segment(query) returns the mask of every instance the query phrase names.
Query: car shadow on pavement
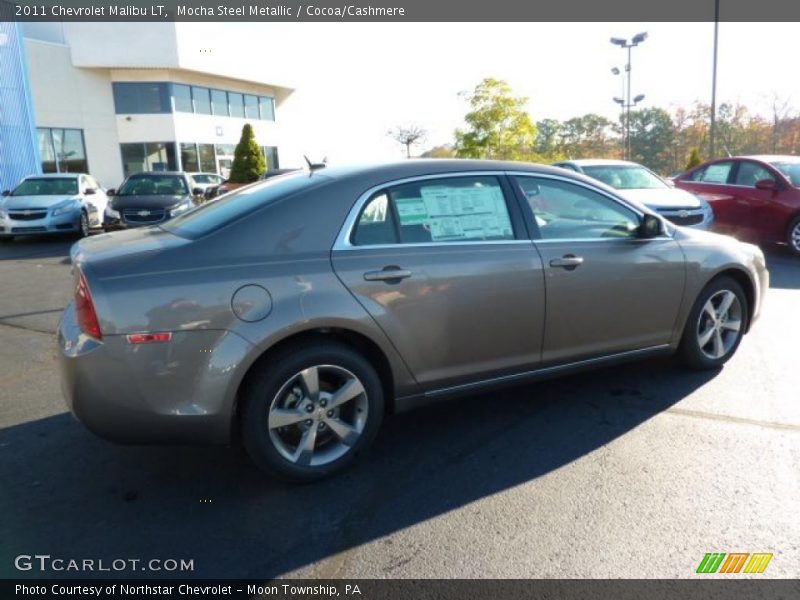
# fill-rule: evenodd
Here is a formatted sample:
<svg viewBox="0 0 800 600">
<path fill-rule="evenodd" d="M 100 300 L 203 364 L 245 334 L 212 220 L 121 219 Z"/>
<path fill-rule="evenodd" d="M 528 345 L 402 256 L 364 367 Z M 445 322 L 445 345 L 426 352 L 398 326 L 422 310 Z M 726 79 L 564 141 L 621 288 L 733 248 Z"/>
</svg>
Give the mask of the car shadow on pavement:
<svg viewBox="0 0 800 600">
<path fill-rule="evenodd" d="M 0 577 L 50 576 L 91 577 L 92 573 L 19 573 L 12 568 L 15 555 L 40 553 L 79 558 L 181 558 L 194 560 L 194 571 L 174 576 L 269 578 L 335 557 L 313 576 L 331 577 L 330 563 L 346 562 L 348 550 L 548 474 L 604 446 L 677 403 L 717 374 L 687 371 L 671 360 L 655 360 L 443 402 L 388 418 L 374 447 L 360 462 L 341 476 L 314 484 L 295 486 L 277 482 L 261 475 L 241 454 L 231 449 L 183 447 L 121 447 L 96 438 L 65 413 L 0 431 L 0 515 Z M 171 574 L 126 572 L 116 576 L 155 577 Z"/>
<path fill-rule="evenodd" d="M 800 289 L 800 257 L 793 256 L 786 248 L 773 248 L 765 252 L 767 266 L 770 273 L 770 287 L 778 289 Z"/>
<path fill-rule="evenodd" d="M 9 260 L 20 260 L 27 259 L 64 257 L 68 263 L 70 248 L 78 239 L 73 235 L 52 234 L 54 235 L 26 236 L 20 236 L 11 241 L 0 241 L 0 261 Z"/>
</svg>

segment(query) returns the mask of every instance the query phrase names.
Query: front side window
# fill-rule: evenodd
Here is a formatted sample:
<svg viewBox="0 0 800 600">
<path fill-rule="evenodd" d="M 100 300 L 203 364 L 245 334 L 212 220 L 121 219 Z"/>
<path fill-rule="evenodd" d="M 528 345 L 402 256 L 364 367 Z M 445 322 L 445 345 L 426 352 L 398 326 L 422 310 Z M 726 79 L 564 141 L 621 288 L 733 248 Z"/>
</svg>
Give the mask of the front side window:
<svg viewBox="0 0 800 600">
<path fill-rule="evenodd" d="M 782 174 L 788 178 L 793 186 L 800 187 L 800 160 L 794 159 L 796 160 L 779 160 L 769 163 L 774 167 L 778 169 Z"/>
<path fill-rule="evenodd" d="M 394 244 L 470 242 L 514 240 L 514 234 L 505 198 L 497 178 L 490 176 L 474 176 L 422 180 L 390 187 L 379 192 L 368 201 L 361 213 L 351 238 L 351 243 L 358 246 L 382 244 Z"/>
<path fill-rule="evenodd" d="M 741 161 L 739 166 L 735 181 L 735 184 L 754 188 L 757 182 L 763 180 L 770 180 L 774 181 L 775 179 L 771 172 L 764 167 L 754 162 L 746 161 Z"/>
<path fill-rule="evenodd" d="M 638 215 L 632 210 L 604 195 L 588 188 L 564 181 L 541 178 L 519 176 L 515 178 L 532 211 L 542 239 L 546 240 L 573 239 L 582 240 L 635 238 L 638 234 L 639 222 Z"/>
<path fill-rule="evenodd" d="M 30 178 L 26 179 L 22 182 L 11 192 L 11 196 L 57 195 L 73 195 L 78 194 L 78 181 L 76 177 L 64 178 Z"/>
</svg>

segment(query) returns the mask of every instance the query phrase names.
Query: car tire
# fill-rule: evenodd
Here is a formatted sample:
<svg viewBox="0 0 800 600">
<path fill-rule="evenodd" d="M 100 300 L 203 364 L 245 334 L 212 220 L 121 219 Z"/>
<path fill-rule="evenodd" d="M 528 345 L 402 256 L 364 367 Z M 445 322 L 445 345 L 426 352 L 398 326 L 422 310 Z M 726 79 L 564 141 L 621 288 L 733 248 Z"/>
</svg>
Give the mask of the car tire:
<svg viewBox="0 0 800 600">
<path fill-rule="evenodd" d="M 0 236 L 0 243 L 8 243 L 13 242 L 14 238 L 14 236 Z"/>
<path fill-rule="evenodd" d="M 786 242 L 791 253 L 796 256 L 800 256 L 800 215 L 790 222 L 786 232 Z"/>
<path fill-rule="evenodd" d="M 81 239 L 89 236 L 91 229 L 88 214 L 85 210 L 81 210 L 79 222 L 79 227 L 77 235 Z"/>
<path fill-rule="evenodd" d="M 717 369 L 730 359 L 736 351 L 747 328 L 749 312 L 747 298 L 741 287 L 732 277 L 720 276 L 711 281 L 699 294 L 688 316 L 679 348 L 679 355 L 689 367 L 699 370 Z"/>
<path fill-rule="evenodd" d="M 374 440 L 383 418 L 384 396 L 380 378 L 371 363 L 347 345 L 326 341 L 289 347 L 265 363 L 245 387 L 240 413 L 241 437 L 248 455 L 259 468 L 270 475 L 292 482 L 311 482 L 340 472 L 352 463 Z"/>
</svg>

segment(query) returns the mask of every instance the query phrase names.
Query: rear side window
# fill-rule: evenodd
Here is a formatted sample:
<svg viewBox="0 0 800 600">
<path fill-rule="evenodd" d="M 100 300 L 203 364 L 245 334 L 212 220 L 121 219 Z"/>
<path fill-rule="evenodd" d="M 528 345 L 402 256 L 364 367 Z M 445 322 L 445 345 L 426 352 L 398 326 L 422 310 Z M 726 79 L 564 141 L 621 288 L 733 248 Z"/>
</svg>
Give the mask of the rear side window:
<svg viewBox="0 0 800 600">
<path fill-rule="evenodd" d="M 422 180 L 390 187 L 379 192 L 368 201 L 360 215 L 350 241 L 357 246 L 396 244 L 467 242 L 514 240 L 514 233 L 505 197 L 497 178 L 490 176 L 473 176 Z"/>
<path fill-rule="evenodd" d="M 250 214 L 266 205 L 304 190 L 314 188 L 331 179 L 319 174 L 310 175 L 306 172 L 298 172 L 275 177 L 263 182 L 251 185 L 213 200 L 169 220 L 162 224 L 162 228 L 177 235 L 191 239 L 198 238 Z"/>
<path fill-rule="evenodd" d="M 721 184 L 727 183 L 733 164 L 731 161 L 726 161 L 709 165 L 694 172 L 691 176 L 690 180 L 697 182 Z"/>
</svg>

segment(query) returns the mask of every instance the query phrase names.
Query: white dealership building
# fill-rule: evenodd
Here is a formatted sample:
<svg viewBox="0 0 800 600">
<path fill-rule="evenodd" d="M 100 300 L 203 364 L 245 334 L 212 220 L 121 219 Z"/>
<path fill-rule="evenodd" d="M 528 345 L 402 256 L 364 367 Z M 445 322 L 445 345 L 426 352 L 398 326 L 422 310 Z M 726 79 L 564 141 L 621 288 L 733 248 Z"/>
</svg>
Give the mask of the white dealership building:
<svg viewBox="0 0 800 600">
<path fill-rule="evenodd" d="M 32 113 L 31 139 L 38 164 L 30 171 L 55 172 L 89 171 L 106 187 L 115 187 L 130 173 L 146 170 L 179 170 L 227 173 L 244 123 L 250 123 L 272 169 L 278 167 L 281 142 L 280 107 L 294 89 L 285 83 L 272 80 L 268 66 L 258 68 L 255 75 L 237 70 L 237 61 L 220 60 L 219 50 L 229 56 L 248 53 L 246 39 L 238 49 L 215 49 L 213 39 L 197 40 L 175 23 L 25 23 L 16 29 L 20 39 L 22 70 L 27 72 L 27 103 Z"/>
</svg>

